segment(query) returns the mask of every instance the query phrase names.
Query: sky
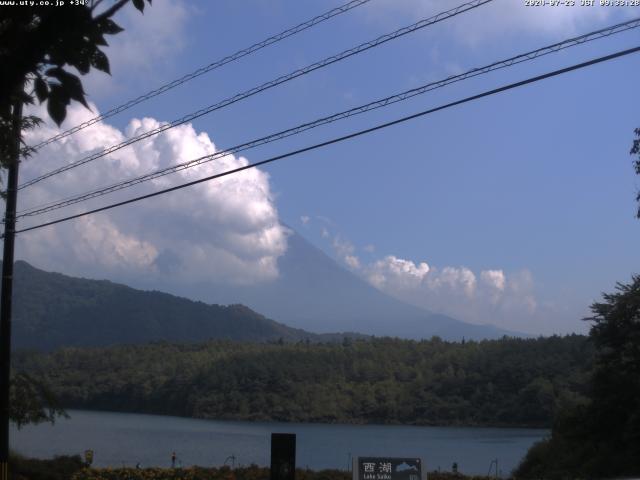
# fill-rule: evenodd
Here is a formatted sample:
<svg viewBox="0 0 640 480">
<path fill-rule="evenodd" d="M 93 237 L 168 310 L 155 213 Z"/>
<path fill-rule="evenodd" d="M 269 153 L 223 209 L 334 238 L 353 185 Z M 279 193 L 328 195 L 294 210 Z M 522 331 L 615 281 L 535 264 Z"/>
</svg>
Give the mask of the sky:
<svg viewBox="0 0 640 480">
<path fill-rule="evenodd" d="M 287 239 L 293 229 L 376 288 L 405 301 L 473 323 L 491 323 L 510 330 L 545 335 L 588 331 L 589 305 L 639 271 L 640 220 L 634 218 L 639 180 L 634 174 L 630 152 L 634 128 L 639 127 L 637 77 L 640 53 L 445 110 L 358 138 L 131 206 L 19 235 L 16 255 L 43 269 L 140 285 L 166 274 L 186 283 L 206 281 L 256 285 L 278 278 L 277 260 L 287 252 Z M 224 149 L 237 144 L 640 15 L 638 7 L 529 7 L 519 0 L 497 0 L 242 101 L 19 192 L 19 210 Z M 337 1 L 298 2 L 274 0 L 194 2 L 155 0 L 142 16 L 130 6 L 116 18 L 126 31 L 108 40 L 112 75 L 95 72 L 83 79 L 93 112 L 74 104 L 61 129 L 51 124 L 26 134 L 28 143 L 37 142 L 163 84 L 341 4 Z M 201 77 L 46 148 L 22 164 L 21 179 L 26 180 L 90 153 L 374 38 L 460 4 L 451 0 L 372 0 L 358 8 Z M 21 228 L 118 199 L 218 173 L 602 55 L 639 45 L 639 30 L 634 30 L 449 86 L 379 110 L 181 172 L 105 198 L 20 222 Z M 33 110 L 46 117 L 43 105 Z"/>
</svg>

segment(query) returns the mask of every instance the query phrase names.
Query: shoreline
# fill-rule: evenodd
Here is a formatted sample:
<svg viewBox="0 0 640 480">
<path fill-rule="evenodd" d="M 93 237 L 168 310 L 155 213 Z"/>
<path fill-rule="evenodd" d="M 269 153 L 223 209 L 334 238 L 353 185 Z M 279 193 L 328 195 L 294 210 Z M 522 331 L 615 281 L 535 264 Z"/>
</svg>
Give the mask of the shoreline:
<svg viewBox="0 0 640 480">
<path fill-rule="evenodd" d="M 221 418 L 201 417 L 185 416 L 174 414 L 124 410 L 111 410 L 95 408 L 91 408 L 65 407 L 65 411 L 71 416 L 72 411 L 82 412 L 133 415 L 139 415 L 202 421 L 206 421 L 228 423 L 245 423 L 254 425 L 269 424 L 280 424 L 310 426 L 344 426 L 353 427 L 362 426 L 397 427 L 436 428 L 469 429 L 501 429 L 524 430 L 551 430 L 551 426 L 500 424 L 438 424 L 416 423 L 385 423 L 363 422 L 355 420 L 352 422 L 333 422 L 329 421 L 319 422 L 304 422 L 274 419 Z M 67 419 L 61 418 L 55 421 L 64 421 Z"/>
</svg>

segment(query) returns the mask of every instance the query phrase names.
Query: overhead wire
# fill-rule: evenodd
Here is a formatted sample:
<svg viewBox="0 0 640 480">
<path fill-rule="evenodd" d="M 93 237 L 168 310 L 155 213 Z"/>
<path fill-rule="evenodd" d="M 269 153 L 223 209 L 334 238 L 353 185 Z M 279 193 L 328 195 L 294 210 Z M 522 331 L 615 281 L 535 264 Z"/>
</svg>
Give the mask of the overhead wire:
<svg viewBox="0 0 640 480">
<path fill-rule="evenodd" d="M 125 180 L 87 192 L 26 209 L 18 213 L 17 218 L 36 216 L 137 185 L 154 179 L 203 164 L 220 158 L 292 136 L 317 127 L 390 105 L 445 86 L 497 70 L 536 59 L 549 54 L 636 28 L 640 27 L 640 18 L 636 18 L 530 51 L 502 60 L 433 82 L 393 95 L 294 127 L 222 150 L 133 178 Z"/>
<path fill-rule="evenodd" d="M 17 188 L 22 189 L 46 179 L 98 159 L 132 144 L 193 120 L 279 85 L 290 81 L 296 78 L 363 52 L 408 34 L 479 7 L 494 0 L 473 0 L 456 7 L 397 30 L 391 33 L 383 35 L 371 41 L 363 43 L 357 46 L 279 77 L 263 84 L 191 113 L 169 123 L 163 124 L 156 128 L 90 155 L 48 172 L 25 182 Z"/>
<path fill-rule="evenodd" d="M 349 11 L 372 0 L 353 0 L 344 4 L 268 38 L 220 59 L 161 86 L 111 109 L 101 114 L 53 136 L 31 147 L 37 149 L 57 141 L 131 108 L 141 103 L 164 93 L 198 77 L 269 46 L 317 25 L 336 16 Z"/>
<path fill-rule="evenodd" d="M 76 214 L 17 230 L 14 233 L 22 233 L 50 226 L 144 200 L 199 184 L 254 168 L 351 139 L 396 125 L 446 109 L 530 84 L 567 73 L 635 53 L 640 51 L 640 46 L 637 46 L 549 72 L 474 95 L 394 120 L 329 140 L 250 164 L 220 173 L 140 196 Z"/>
</svg>

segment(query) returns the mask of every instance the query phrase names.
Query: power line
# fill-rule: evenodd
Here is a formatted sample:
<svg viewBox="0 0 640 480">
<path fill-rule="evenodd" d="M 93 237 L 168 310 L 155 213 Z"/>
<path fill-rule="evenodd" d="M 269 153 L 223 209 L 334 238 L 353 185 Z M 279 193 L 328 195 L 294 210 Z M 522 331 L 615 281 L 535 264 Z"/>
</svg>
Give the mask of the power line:
<svg viewBox="0 0 640 480">
<path fill-rule="evenodd" d="M 264 48 L 310 28 L 343 13 L 367 3 L 372 0 L 353 0 L 343 5 L 335 8 L 255 44 L 234 53 L 172 81 L 125 103 L 115 107 L 104 113 L 77 125 L 61 133 L 51 137 L 32 147 L 37 149 L 73 134 L 85 128 L 124 111 L 132 107 L 181 85 L 211 71 L 256 52 Z"/>
<path fill-rule="evenodd" d="M 215 160 L 230 154 L 234 154 L 252 148 L 279 140 L 327 124 L 390 105 L 463 80 L 528 61 L 568 48 L 636 28 L 640 27 L 640 17 L 632 20 L 614 25 L 591 32 L 531 51 L 514 56 L 485 66 L 472 69 L 464 73 L 456 75 L 390 96 L 288 129 L 223 150 L 133 178 L 115 183 L 111 185 L 44 204 L 26 209 L 19 213 L 17 218 L 35 216 L 72 205 L 84 201 L 106 195 L 141 183 Z"/>
<path fill-rule="evenodd" d="M 120 143 L 39 176 L 20 185 L 19 190 L 51 177 L 95 160 L 144 139 L 193 120 L 274 87 L 327 66 L 363 52 L 395 39 L 455 16 L 490 2 L 494 0 L 474 0 L 397 30 L 389 34 L 383 35 L 371 41 L 363 43 L 357 46 L 267 82 L 192 113 L 186 115 L 179 119 L 162 125 L 152 130 L 126 140 Z"/>
<path fill-rule="evenodd" d="M 456 106 L 519 87 L 563 74 L 634 53 L 640 51 L 639 46 L 594 59 L 523 80 L 433 108 L 343 136 L 283 154 L 217 174 L 179 185 L 98 208 L 15 231 L 15 233 L 21 233 L 57 224 L 85 216 L 101 212 L 185 188 L 267 164 L 354 138 L 430 114 Z"/>
</svg>

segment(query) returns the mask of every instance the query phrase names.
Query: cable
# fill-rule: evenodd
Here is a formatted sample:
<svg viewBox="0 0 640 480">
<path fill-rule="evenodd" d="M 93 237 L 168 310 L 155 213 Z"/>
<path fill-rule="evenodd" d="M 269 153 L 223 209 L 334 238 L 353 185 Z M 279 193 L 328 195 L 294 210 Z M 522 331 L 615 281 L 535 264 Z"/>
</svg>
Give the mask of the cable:
<svg viewBox="0 0 640 480">
<path fill-rule="evenodd" d="M 438 88 L 470 78 L 535 59 L 551 53 L 623 32 L 640 26 L 640 17 L 626 22 L 621 23 L 531 51 L 456 75 L 390 96 L 291 128 L 210 154 L 133 178 L 115 183 L 111 185 L 87 192 L 26 209 L 18 213 L 17 218 L 35 216 L 98 197 L 157 178 L 206 163 L 228 155 L 233 154 L 295 135 L 314 128 L 402 101 Z"/>
<path fill-rule="evenodd" d="M 73 215 L 18 230 L 14 233 L 21 233 L 57 224 L 85 216 L 108 210 L 192 186 L 270 163 L 357 137 L 430 114 L 489 96 L 576 70 L 624 56 L 640 51 L 640 46 L 638 46 L 567 67 L 530 78 L 452 102 L 362 130 L 303 148 L 230 170 L 137 197 Z"/>
<path fill-rule="evenodd" d="M 242 100 L 296 78 L 345 59 L 405 35 L 478 7 L 494 0 L 474 0 L 454 8 L 395 31 L 395 32 L 381 36 L 374 40 L 364 43 L 333 56 L 299 69 L 258 86 L 187 115 L 170 123 L 166 123 L 154 129 L 76 161 L 51 171 L 20 185 L 19 189 L 27 187 L 50 177 L 80 166 L 144 139 L 193 120 Z"/>
<path fill-rule="evenodd" d="M 202 75 L 255 52 L 303 31 L 336 16 L 369 2 L 371 0 L 353 0 L 320 15 L 243 49 L 185 75 L 162 86 L 116 107 L 106 112 L 47 139 L 32 147 L 37 149 L 73 134 L 85 128 L 124 111 L 147 100 L 159 95 Z"/>
</svg>

